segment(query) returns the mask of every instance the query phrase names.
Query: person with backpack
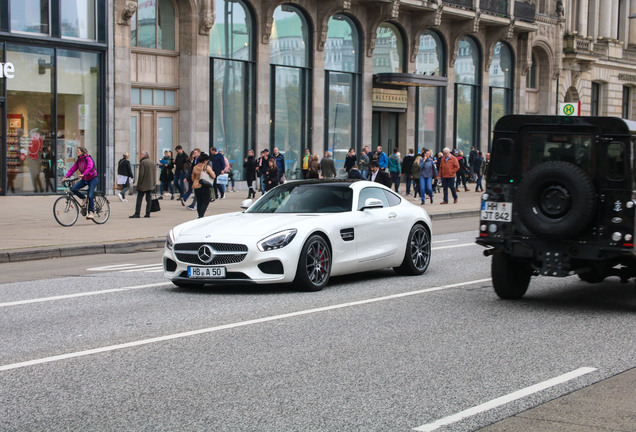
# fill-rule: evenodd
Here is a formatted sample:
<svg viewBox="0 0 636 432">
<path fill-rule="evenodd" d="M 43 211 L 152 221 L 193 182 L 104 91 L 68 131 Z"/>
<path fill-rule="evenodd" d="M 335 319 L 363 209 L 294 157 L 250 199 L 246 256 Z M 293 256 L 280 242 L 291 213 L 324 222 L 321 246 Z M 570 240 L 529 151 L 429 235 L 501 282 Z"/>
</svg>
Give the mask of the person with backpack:
<svg viewBox="0 0 636 432">
<path fill-rule="evenodd" d="M 64 181 L 71 177 L 75 171 L 79 171 L 81 178 L 71 189 L 72 192 L 82 200 L 82 206 L 86 204 L 86 199 L 88 199 L 88 210 L 86 215 L 86 219 L 94 219 L 94 195 L 98 182 L 98 177 L 95 164 L 86 147 L 81 146 L 76 149 L 77 160 L 62 179 Z M 79 190 L 88 185 L 88 198 Z"/>
</svg>

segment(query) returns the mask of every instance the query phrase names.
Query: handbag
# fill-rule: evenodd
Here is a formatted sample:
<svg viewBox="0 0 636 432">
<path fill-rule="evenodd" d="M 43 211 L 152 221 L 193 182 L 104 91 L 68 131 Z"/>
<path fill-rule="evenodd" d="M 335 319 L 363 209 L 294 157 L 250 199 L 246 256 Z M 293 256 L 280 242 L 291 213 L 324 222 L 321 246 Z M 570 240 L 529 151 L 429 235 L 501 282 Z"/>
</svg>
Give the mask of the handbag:
<svg viewBox="0 0 636 432">
<path fill-rule="evenodd" d="M 207 165 L 206 168 L 202 170 L 200 175 L 199 182 L 200 183 L 208 187 L 213 187 L 213 180 L 212 178 L 207 171 Z"/>
<path fill-rule="evenodd" d="M 217 177 L 217 184 L 223 185 L 227 185 L 228 183 L 228 174 L 222 174 Z"/>
<path fill-rule="evenodd" d="M 161 210 L 159 199 L 156 195 L 153 195 L 153 197 L 151 201 L 151 207 L 150 211 L 153 212 L 157 212 Z"/>
</svg>

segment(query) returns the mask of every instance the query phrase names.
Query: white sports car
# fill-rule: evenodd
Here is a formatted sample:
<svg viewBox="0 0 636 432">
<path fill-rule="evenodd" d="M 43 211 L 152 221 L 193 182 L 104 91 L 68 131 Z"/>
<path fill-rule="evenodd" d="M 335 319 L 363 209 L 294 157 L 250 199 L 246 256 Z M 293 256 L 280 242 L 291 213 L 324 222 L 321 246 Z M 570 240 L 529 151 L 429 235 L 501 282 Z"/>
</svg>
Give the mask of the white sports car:
<svg viewBox="0 0 636 432">
<path fill-rule="evenodd" d="M 231 283 L 250 284 L 294 283 L 298 288 L 309 291 L 321 291 L 332 275 L 341 275 L 392 267 L 399 275 L 422 275 L 429 266 L 431 249 L 431 221 L 424 209 L 408 202 L 385 186 L 367 181 L 325 180 L 306 180 L 286 183 L 268 192 L 253 204 L 248 199 L 242 203 L 246 211 L 206 217 L 178 225 L 169 232 L 163 257 L 164 275 L 177 286 L 184 287 Z"/>
</svg>

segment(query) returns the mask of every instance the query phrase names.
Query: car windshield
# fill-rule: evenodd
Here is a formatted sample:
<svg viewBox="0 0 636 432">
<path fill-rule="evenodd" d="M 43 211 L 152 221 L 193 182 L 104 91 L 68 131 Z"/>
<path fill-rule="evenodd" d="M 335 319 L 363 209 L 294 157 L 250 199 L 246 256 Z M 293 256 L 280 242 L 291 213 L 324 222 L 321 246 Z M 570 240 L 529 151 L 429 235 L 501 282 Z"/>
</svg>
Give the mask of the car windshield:
<svg viewBox="0 0 636 432">
<path fill-rule="evenodd" d="M 247 213 L 335 213 L 351 211 L 353 192 L 347 184 L 296 184 L 292 182 L 278 187 L 269 192 L 248 209 Z"/>
</svg>

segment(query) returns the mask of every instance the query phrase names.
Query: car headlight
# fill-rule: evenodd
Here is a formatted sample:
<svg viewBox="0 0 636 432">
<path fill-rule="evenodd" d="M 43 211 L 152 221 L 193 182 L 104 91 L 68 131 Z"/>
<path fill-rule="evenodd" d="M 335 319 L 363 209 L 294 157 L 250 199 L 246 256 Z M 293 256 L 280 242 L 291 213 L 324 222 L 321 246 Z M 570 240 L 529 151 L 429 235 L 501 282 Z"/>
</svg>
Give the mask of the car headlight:
<svg viewBox="0 0 636 432">
<path fill-rule="evenodd" d="M 174 245 L 175 240 L 173 230 L 170 230 L 166 237 L 166 248 L 170 250 L 172 250 Z"/>
<path fill-rule="evenodd" d="M 282 248 L 289 244 L 293 239 L 297 233 L 297 229 L 289 229 L 287 230 L 281 231 L 271 235 L 261 240 L 257 244 L 257 246 L 260 251 L 268 251 Z"/>
</svg>

